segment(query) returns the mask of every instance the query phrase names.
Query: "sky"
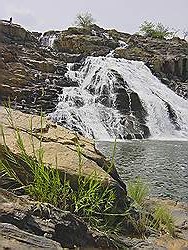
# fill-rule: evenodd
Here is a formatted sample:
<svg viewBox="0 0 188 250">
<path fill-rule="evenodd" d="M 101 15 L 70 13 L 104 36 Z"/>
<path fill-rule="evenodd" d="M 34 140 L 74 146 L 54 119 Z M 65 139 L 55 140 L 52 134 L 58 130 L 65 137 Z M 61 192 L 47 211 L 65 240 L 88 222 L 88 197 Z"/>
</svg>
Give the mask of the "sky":
<svg viewBox="0 0 188 250">
<path fill-rule="evenodd" d="M 73 25 L 77 14 L 80 13 L 90 12 L 98 25 L 104 28 L 114 28 L 120 31 L 131 33 L 137 32 L 141 23 L 145 21 L 160 22 L 167 26 L 176 30 L 188 30 L 188 0 L 52 0 L 54 1 L 46 0 L 0 0 L 0 19 L 8 19 L 13 16 L 13 22 L 21 24 L 22 26 L 31 31 L 36 31 L 43 32 L 49 30 L 62 30 Z"/>
</svg>

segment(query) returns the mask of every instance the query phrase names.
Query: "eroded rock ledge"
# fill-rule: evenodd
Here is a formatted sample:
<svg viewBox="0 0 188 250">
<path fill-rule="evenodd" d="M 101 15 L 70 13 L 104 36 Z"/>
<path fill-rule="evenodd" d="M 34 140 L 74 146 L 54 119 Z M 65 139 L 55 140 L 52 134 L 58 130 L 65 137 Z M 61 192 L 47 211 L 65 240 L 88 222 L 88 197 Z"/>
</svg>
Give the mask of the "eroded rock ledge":
<svg viewBox="0 0 188 250">
<path fill-rule="evenodd" d="M 62 174 L 66 174 L 71 181 L 73 185 L 76 185 L 79 172 L 79 157 L 77 151 L 77 144 L 82 148 L 82 171 L 83 175 L 90 175 L 95 172 L 107 183 L 111 183 L 116 186 L 120 193 L 124 194 L 126 197 L 126 186 L 121 180 L 115 168 L 112 169 L 108 175 L 107 171 L 110 163 L 95 147 L 94 143 L 90 140 L 83 137 L 67 129 L 54 124 L 45 118 L 42 119 L 42 129 L 41 126 L 41 116 L 32 116 L 28 114 L 25 114 L 19 111 L 12 111 L 11 116 L 15 127 L 14 127 L 7 121 L 8 115 L 5 109 L 0 106 L 0 124 L 2 125 L 6 139 L 6 143 L 9 148 L 15 155 L 20 155 L 15 141 L 15 128 L 19 129 L 21 137 L 22 137 L 25 147 L 27 153 L 32 156 L 33 150 L 31 142 L 31 132 L 30 125 L 32 119 L 32 128 L 33 142 L 36 152 L 40 145 L 40 140 L 42 140 L 42 147 L 44 151 L 44 162 L 48 165 L 55 167 L 57 166 Z M 3 137 L 1 134 L 0 139 L 0 159 L 5 158 L 4 149 Z M 18 170 L 18 176 L 20 174 Z M 20 176 L 22 180 L 24 178 Z"/>
<path fill-rule="evenodd" d="M 106 30 L 95 25 L 88 29 L 83 29 L 71 27 L 67 30 L 55 32 L 56 31 L 47 32 L 43 35 L 48 39 L 52 32 L 57 33 L 59 37 L 52 48 L 45 46 L 39 39 L 41 33 L 29 32 L 19 25 L 15 24 L 10 25 L 0 21 L 0 50 L 2 57 L 0 57 L 0 101 L 10 96 L 16 105 L 16 108 L 21 109 L 24 107 L 25 112 L 33 112 L 40 111 L 41 106 L 47 113 L 52 112 L 57 103 L 57 97 L 62 91 L 63 87 L 76 86 L 77 84 L 65 76 L 67 70 L 66 63 L 74 63 L 75 70 L 81 66 L 85 57 L 89 55 L 96 56 L 106 56 L 110 51 L 114 50 L 114 56 L 117 58 L 124 58 L 130 60 L 142 60 L 163 83 L 165 84 L 179 95 L 187 99 L 188 93 L 188 59 L 187 55 L 188 49 L 188 42 L 182 39 L 177 38 L 166 40 L 154 39 L 136 35 L 132 35 L 114 30 Z M 48 79 L 48 84 L 44 84 L 46 79 Z M 127 44 L 124 47 L 120 44 Z M 25 103 L 20 102 L 25 99 Z"/>
</svg>

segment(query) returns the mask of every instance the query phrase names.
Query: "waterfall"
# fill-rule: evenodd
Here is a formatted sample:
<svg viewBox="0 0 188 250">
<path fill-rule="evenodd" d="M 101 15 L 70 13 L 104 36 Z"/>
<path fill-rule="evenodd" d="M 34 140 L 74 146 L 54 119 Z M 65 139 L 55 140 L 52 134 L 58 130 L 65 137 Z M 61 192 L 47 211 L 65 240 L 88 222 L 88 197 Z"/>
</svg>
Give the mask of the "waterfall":
<svg viewBox="0 0 188 250">
<path fill-rule="evenodd" d="M 47 34 L 42 35 L 40 39 L 42 46 L 46 47 L 50 47 L 53 48 L 54 41 L 58 39 L 58 33 L 54 33 L 50 34 L 46 33 Z"/>
<path fill-rule="evenodd" d="M 188 101 L 178 96 L 153 75 L 147 66 L 142 62 L 111 58 L 112 57 L 88 57 L 78 71 L 73 71 L 73 65 L 69 63 L 68 68 L 67 76 L 78 83 L 79 87 L 67 87 L 63 88 L 63 92 L 59 97 L 59 102 L 54 113 L 51 114 L 52 119 L 87 136 L 102 140 L 110 140 L 116 136 L 121 139 L 126 138 L 126 134 L 133 134 L 140 133 L 143 137 L 143 132 L 141 126 L 145 119 L 145 125 L 150 129 L 151 138 L 156 139 L 188 139 Z M 140 120 L 138 114 L 145 114 L 144 118 Z M 134 104 L 136 95 L 139 100 Z"/>
</svg>

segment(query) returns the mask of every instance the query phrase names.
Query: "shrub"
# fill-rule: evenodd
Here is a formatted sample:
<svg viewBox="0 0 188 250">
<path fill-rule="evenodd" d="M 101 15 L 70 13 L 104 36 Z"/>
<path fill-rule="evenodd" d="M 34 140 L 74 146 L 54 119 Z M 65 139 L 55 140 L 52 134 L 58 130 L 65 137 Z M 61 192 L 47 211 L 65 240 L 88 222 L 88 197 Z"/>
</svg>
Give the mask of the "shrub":
<svg viewBox="0 0 188 250">
<path fill-rule="evenodd" d="M 140 33 L 145 36 L 155 38 L 164 39 L 169 37 L 172 36 L 173 32 L 169 31 L 169 28 L 165 26 L 161 23 L 158 23 L 156 24 L 152 22 L 149 22 L 145 21 L 142 25 L 141 23 L 140 29 Z"/>
<path fill-rule="evenodd" d="M 92 13 L 87 12 L 85 13 L 81 13 L 77 14 L 75 22 L 76 26 L 83 28 L 88 28 L 92 25 L 93 25 L 95 21 L 91 14 Z"/>
</svg>

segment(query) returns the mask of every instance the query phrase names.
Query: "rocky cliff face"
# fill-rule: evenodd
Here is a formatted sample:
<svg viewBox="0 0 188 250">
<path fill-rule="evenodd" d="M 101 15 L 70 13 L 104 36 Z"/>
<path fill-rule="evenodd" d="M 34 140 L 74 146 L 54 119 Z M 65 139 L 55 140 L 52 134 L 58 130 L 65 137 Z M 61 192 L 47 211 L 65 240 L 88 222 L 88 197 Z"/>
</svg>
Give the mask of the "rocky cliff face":
<svg viewBox="0 0 188 250">
<path fill-rule="evenodd" d="M 78 28 L 70 28 L 66 31 L 62 31 L 60 38 L 57 40 L 55 45 L 57 49 L 63 52 L 74 53 L 81 53 L 85 55 L 102 56 L 107 55 L 113 49 L 115 58 L 124 58 L 130 60 L 134 60 L 143 61 L 161 81 L 178 94 L 186 99 L 188 96 L 187 90 L 188 84 L 188 46 L 187 41 L 181 39 L 177 37 L 168 40 L 162 39 L 157 39 L 149 38 L 138 35 L 132 35 L 114 30 L 105 30 L 95 25 L 93 25 L 89 30 Z"/>
<path fill-rule="evenodd" d="M 169 40 L 162 40 L 147 38 L 137 35 L 132 35 L 111 30 L 105 30 L 95 25 L 91 26 L 90 29 L 73 28 L 63 31 L 52 31 L 46 32 L 42 37 L 40 33 L 26 31 L 25 29 L 18 25 L 0 22 L 0 48 L 2 57 L 0 59 L 0 100 L 2 101 L 10 97 L 12 102 L 12 107 L 30 113 L 38 113 L 42 110 L 47 113 L 53 112 L 58 102 L 59 94 L 63 93 L 64 88 L 69 87 L 77 87 L 79 81 L 75 80 L 67 74 L 67 63 L 73 63 L 71 70 L 76 72 L 84 64 L 86 56 L 112 56 L 116 58 L 123 58 L 131 60 L 143 61 L 161 81 L 179 95 L 186 99 L 188 95 L 187 91 L 188 77 L 188 60 L 187 58 L 188 46 L 186 41 L 176 38 Z M 146 138 L 151 134 L 145 123 L 147 114 L 139 97 L 134 91 L 128 92 L 120 86 L 122 79 L 116 72 L 112 72 L 117 81 L 115 91 L 116 100 L 113 100 L 118 112 L 123 113 L 123 117 L 119 124 L 127 126 L 125 138 L 129 139 L 134 138 Z M 104 91 L 100 95 L 99 102 L 106 107 L 110 107 L 109 95 Z M 131 109 L 134 119 L 129 115 Z M 88 91 L 92 94 L 92 88 Z"/>
<path fill-rule="evenodd" d="M 75 85 L 71 81 L 64 76 L 66 69 L 66 64 L 49 48 L 42 47 L 42 45 L 37 38 L 37 34 L 34 35 L 17 25 L 11 25 L 1 22 L 0 25 L 0 35 L 1 39 L 0 44 L 1 55 L 0 62 L 0 99 L 2 101 L 10 97 L 15 108 L 23 110 L 27 112 L 34 113 L 38 111 L 42 108 L 47 113 L 51 111 L 57 103 L 58 95 L 64 86 Z"/>
</svg>

